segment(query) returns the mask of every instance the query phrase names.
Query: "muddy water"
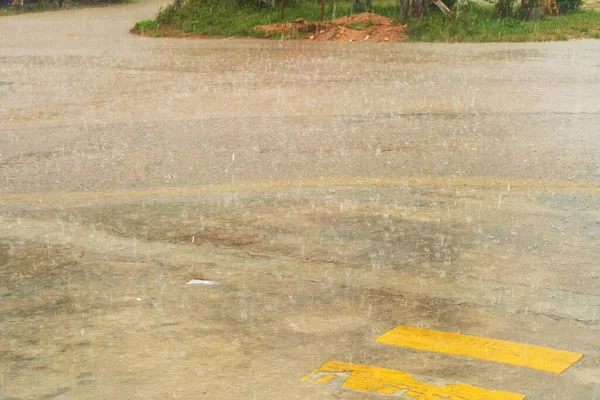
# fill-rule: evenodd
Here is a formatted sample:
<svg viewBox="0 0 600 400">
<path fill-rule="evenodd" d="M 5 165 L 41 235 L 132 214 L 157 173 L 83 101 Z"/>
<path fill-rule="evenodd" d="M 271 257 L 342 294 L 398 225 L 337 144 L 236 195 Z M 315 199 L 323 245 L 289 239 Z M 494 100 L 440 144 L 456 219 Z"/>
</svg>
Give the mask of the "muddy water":
<svg viewBox="0 0 600 400">
<path fill-rule="evenodd" d="M 181 196 L 177 199 L 144 199 L 121 205 L 74 206 L 45 204 L 24 208 L 11 204 L 0 226 L 2 270 L 4 391 L 12 395 L 76 398 L 113 398 L 130 389 L 126 398 L 194 397 L 201 393 L 209 398 L 239 398 L 250 392 L 258 398 L 310 398 L 339 396 L 339 388 L 300 385 L 299 376 L 331 358 L 399 368 L 442 382 L 459 381 L 529 393 L 531 398 L 545 398 L 549 390 L 564 394 L 564 398 L 591 398 L 597 377 L 597 313 L 600 306 L 597 266 L 592 261 L 597 253 L 596 199 L 585 189 L 577 193 L 578 210 L 563 211 L 564 193 L 513 188 L 498 209 L 495 189 L 380 189 L 307 190 Z M 377 347 L 373 338 L 399 323 L 509 339 L 580 351 L 588 355 L 559 380 L 548 380 L 541 372 L 529 371 L 516 379 L 511 368 L 500 365 L 478 366 L 477 362 Z M 216 286 L 185 286 L 190 279 L 214 279 Z M 342 390 L 341 398 L 362 398 Z"/>
</svg>

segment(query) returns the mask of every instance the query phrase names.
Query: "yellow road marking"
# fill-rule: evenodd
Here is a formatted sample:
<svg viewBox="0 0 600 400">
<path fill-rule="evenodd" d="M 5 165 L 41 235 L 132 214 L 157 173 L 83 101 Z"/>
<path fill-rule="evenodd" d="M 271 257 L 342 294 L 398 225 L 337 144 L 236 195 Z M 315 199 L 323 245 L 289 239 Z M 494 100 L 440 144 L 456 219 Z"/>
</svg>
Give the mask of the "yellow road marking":
<svg viewBox="0 0 600 400">
<path fill-rule="evenodd" d="M 329 374 L 315 379 L 314 381 L 316 382 L 323 383 L 329 382 L 331 380 L 337 377 L 337 375 L 333 374 Z"/>
<path fill-rule="evenodd" d="M 400 394 L 405 398 L 410 398 L 420 400 L 520 400 L 525 399 L 526 395 L 504 391 L 486 389 L 466 384 L 450 384 L 442 386 L 416 381 L 413 376 L 402 371 L 373 366 L 334 361 L 328 361 L 317 370 L 313 371 L 312 375 L 323 373 L 329 373 L 324 377 L 328 377 L 333 373 L 348 375 L 342 386 L 353 390 L 386 394 Z M 301 380 L 307 380 L 311 378 L 304 376 Z M 315 382 L 320 382 L 320 378 L 316 377 Z"/>
<path fill-rule="evenodd" d="M 473 336 L 407 326 L 399 326 L 378 337 L 376 341 L 382 343 L 430 351 L 467 356 L 475 358 L 522 366 L 558 373 L 562 372 L 582 357 L 580 353 L 559 350 L 533 345 Z"/>
<path fill-rule="evenodd" d="M 471 178 L 459 177 L 399 177 L 397 178 L 334 178 L 274 181 L 232 184 L 173 187 L 165 187 L 100 191 L 70 192 L 20 193 L 10 193 L 0 194 L 0 201 L 17 201 L 28 200 L 32 201 L 45 200 L 89 200 L 115 198 L 143 198 L 161 196 L 171 196 L 208 193 L 214 192 L 247 191 L 304 188 L 333 187 L 404 186 L 426 186 L 449 187 L 469 186 L 474 187 L 526 188 L 537 189 L 577 189 L 600 190 L 600 184 L 580 182 L 564 182 L 558 181 L 552 182 L 532 180 Z"/>
</svg>

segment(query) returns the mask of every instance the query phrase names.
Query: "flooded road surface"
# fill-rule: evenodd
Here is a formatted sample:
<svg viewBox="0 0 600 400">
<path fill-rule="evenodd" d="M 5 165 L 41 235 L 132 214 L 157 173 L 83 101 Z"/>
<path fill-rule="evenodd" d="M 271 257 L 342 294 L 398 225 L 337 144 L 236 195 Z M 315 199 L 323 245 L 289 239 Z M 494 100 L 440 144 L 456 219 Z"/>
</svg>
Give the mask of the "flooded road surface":
<svg viewBox="0 0 600 400">
<path fill-rule="evenodd" d="M 0 25 L 0 399 L 376 399 L 383 398 L 472 400 L 476 399 L 591 400 L 600 397 L 600 41 L 580 41 L 543 44 L 337 44 L 248 40 L 190 40 L 138 38 L 127 31 L 137 20 L 151 18 L 161 3 L 147 2 L 121 6 L 2 17 Z"/>
</svg>

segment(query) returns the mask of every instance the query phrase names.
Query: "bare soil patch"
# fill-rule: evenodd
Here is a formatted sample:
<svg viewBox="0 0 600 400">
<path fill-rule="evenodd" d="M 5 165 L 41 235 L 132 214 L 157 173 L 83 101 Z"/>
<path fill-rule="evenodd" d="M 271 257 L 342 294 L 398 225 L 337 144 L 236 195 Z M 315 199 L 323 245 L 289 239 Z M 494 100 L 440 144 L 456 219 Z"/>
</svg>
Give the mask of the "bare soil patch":
<svg viewBox="0 0 600 400">
<path fill-rule="evenodd" d="M 308 22 L 302 19 L 298 19 L 290 23 L 282 23 L 257 26 L 253 29 L 266 31 L 265 37 L 271 37 L 275 34 L 288 34 L 283 37 L 289 39 L 296 37 L 300 39 L 319 41 L 348 42 L 382 42 L 386 41 L 397 42 L 404 40 L 407 35 L 405 31 L 406 26 L 395 24 L 391 18 L 372 13 L 363 13 L 349 16 L 325 22 Z M 365 24 L 364 28 L 355 27 L 355 25 Z M 291 33 L 300 33 L 299 37 Z"/>
<path fill-rule="evenodd" d="M 406 36 L 406 34 L 403 27 L 397 26 L 372 26 L 365 29 L 354 29 L 341 26 L 333 26 L 321 32 L 308 40 L 343 42 L 382 42 L 387 41 L 398 42 L 404 40 Z"/>
<path fill-rule="evenodd" d="M 335 19 L 330 21 L 332 23 L 336 25 L 346 25 L 354 23 L 365 23 L 370 21 L 375 25 L 389 26 L 393 24 L 393 19 L 386 17 L 373 13 L 368 12 L 364 12 L 359 14 L 351 15 Z"/>
</svg>

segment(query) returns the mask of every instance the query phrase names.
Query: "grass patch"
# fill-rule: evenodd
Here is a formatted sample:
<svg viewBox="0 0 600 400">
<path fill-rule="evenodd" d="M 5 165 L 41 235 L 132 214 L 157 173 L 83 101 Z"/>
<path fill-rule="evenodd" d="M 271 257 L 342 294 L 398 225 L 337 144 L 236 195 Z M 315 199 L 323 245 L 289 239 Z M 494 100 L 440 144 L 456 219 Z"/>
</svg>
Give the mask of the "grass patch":
<svg viewBox="0 0 600 400">
<path fill-rule="evenodd" d="M 143 20 L 136 23 L 134 29 L 141 30 L 151 30 L 156 29 L 160 26 L 159 25 L 156 21 L 152 20 Z"/>
<path fill-rule="evenodd" d="M 536 41 L 567 40 L 572 38 L 595 37 L 600 36 L 600 12 L 588 10 L 581 10 L 564 16 L 552 17 L 548 16 L 539 20 L 525 21 L 516 16 L 501 18 L 494 15 L 493 7 L 470 3 L 462 9 L 455 10 L 455 19 L 449 19 L 438 13 L 430 13 L 419 21 L 409 21 L 408 26 L 409 40 L 416 41 L 441 42 L 515 42 Z"/>
<path fill-rule="evenodd" d="M 516 16 L 501 18 L 495 15 L 493 6 L 479 3 L 469 3 L 455 9 L 455 18 L 449 18 L 439 12 L 430 12 L 420 20 L 413 19 L 408 21 L 408 33 L 410 41 L 445 42 L 504 42 L 562 40 L 587 37 L 594 38 L 600 37 L 600 12 L 583 10 L 559 17 L 546 17 L 540 20 L 525 21 Z M 265 37 L 265 32 L 254 30 L 253 26 L 287 22 L 300 18 L 310 21 L 319 20 L 319 2 L 298 0 L 285 8 L 285 18 L 281 19 L 281 11 L 278 7 L 258 9 L 250 6 L 242 7 L 233 0 L 189 0 L 178 9 L 171 5 L 161 10 L 155 21 L 140 21 L 134 30 L 139 31 L 143 30 L 154 36 L 175 36 L 183 34 L 206 36 L 235 37 Z M 395 0 L 374 0 L 373 5 L 373 12 L 385 16 L 395 18 L 397 9 Z M 352 1 L 338 1 L 336 5 L 336 18 L 352 14 Z M 346 25 L 355 29 L 365 29 L 373 23 L 369 21 Z M 303 36 L 297 32 L 286 32 L 273 37 L 290 36 L 291 38 Z"/>
<path fill-rule="evenodd" d="M 220 1 L 217 5 L 204 0 L 193 0 L 182 5 L 181 9 L 177 10 L 172 5 L 161 10 L 156 20 L 160 26 L 185 33 L 193 33 L 208 36 L 259 37 L 265 37 L 264 32 L 254 30 L 253 26 L 277 23 L 290 22 L 298 18 L 302 18 L 308 21 L 318 20 L 320 11 L 319 2 L 297 0 L 294 4 L 285 8 L 285 16 L 282 20 L 280 8 L 266 7 L 260 10 L 253 7 L 241 7 L 233 1 Z M 395 16 L 395 1 L 382 1 L 374 5 L 374 12 L 386 16 Z M 336 18 L 351 14 L 352 2 L 348 1 L 339 1 L 336 5 Z M 291 35 L 298 35 L 294 32 L 287 32 Z M 363 24 L 362 29 L 367 25 Z"/>
</svg>

